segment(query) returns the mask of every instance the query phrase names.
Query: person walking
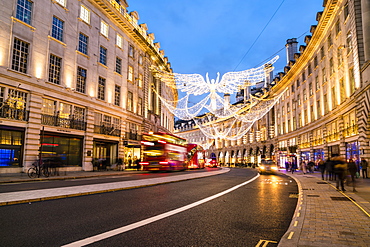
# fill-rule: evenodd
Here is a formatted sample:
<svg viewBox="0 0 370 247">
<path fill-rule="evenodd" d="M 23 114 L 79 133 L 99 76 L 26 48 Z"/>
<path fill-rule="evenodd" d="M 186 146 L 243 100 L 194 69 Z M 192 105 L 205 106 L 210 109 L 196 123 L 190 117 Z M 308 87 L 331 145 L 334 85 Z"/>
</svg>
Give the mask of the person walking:
<svg viewBox="0 0 370 247">
<path fill-rule="evenodd" d="M 326 167 L 326 163 L 322 160 L 321 159 L 316 163 L 318 164 L 318 168 L 321 173 L 322 180 L 324 180 L 324 175 Z"/>
<path fill-rule="evenodd" d="M 301 169 L 303 172 L 303 174 L 306 174 L 307 173 L 307 169 L 305 161 L 303 160 L 301 164 Z"/>
<path fill-rule="evenodd" d="M 364 159 L 361 160 L 362 174 L 363 178 L 368 178 L 367 170 L 368 166 L 368 162 Z"/>
<path fill-rule="evenodd" d="M 330 158 L 330 156 L 325 162 L 326 179 L 326 180 L 330 180 L 330 182 L 333 178 L 333 171 L 332 162 Z"/>
<path fill-rule="evenodd" d="M 344 187 L 344 181 L 346 176 L 347 166 L 348 168 L 347 164 L 344 159 L 338 156 L 337 156 L 332 159 L 333 161 L 334 167 L 334 171 L 338 178 L 336 182 L 336 187 L 338 191 L 339 189 L 339 185 L 340 185 L 343 192 L 346 191 Z"/>
<path fill-rule="evenodd" d="M 351 177 L 352 184 L 353 190 L 353 192 L 357 192 L 355 186 L 356 188 L 356 180 L 355 182 L 356 176 L 357 171 L 358 173 L 358 168 L 356 164 L 353 160 L 354 159 L 349 159 L 348 166 L 348 171 Z"/>
<path fill-rule="evenodd" d="M 307 165 L 308 167 L 308 173 L 314 173 L 314 168 L 315 164 L 312 160 L 310 161 L 309 161 Z"/>
</svg>

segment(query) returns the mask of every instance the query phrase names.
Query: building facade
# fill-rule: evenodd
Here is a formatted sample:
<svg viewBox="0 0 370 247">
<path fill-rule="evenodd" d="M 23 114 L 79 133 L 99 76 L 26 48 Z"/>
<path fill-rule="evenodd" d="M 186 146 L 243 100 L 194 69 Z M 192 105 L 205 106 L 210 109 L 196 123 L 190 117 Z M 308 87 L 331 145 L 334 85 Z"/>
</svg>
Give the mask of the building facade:
<svg viewBox="0 0 370 247">
<path fill-rule="evenodd" d="M 101 160 L 107 165 L 115 164 L 119 158 L 128 165 L 141 156 L 140 147 L 141 133 L 151 131 L 171 132 L 173 128 L 173 115 L 161 106 L 156 93 L 169 100 L 177 100 L 177 91 L 168 87 L 157 78 L 152 71 L 153 66 L 167 72 L 172 72 L 170 64 L 159 43 L 154 42 L 154 34 L 148 32 L 146 24 L 138 24 L 139 16 L 137 12 L 127 12 L 128 3 L 124 0 L 13 0 L 1 2 L 0 16 L 0 172 L 22 172 L 38 159 L 52 160 L 67 169 L 93 171 L 93 161 Z"/>
<path fill-rule="evenodd" d="M 370 44 L 370 5 L 368 0 L 323 0 L 324 11 L 317 13 L 316 24 L 311 26 L 311 34 L 305 37 L 305 44 L 298 47 L 295 39 L 287 39 L 287 57 L 288 63 L 283 72 L 278 73 L 269 85 L 273 86 L 267 89 L 271 95 L 278 94 L 286 90 L 278 102 L 264 117 L 257 121 L 249 132 L 242 139 L 235 141 L 215 140 L 214 145 L 210 147 L 210 152 L 217 153 L 220 163 L 235 165 L 242 163 L 259 163 L 260 157 L 275 158 L 283 167 L 287 161 L 299 164 L 303 161 L 325 159 L 336 155 L 354 159 L 357 163 L 362 159 L 370 159 L 370 86 L 369 82 Z"/>
</svg>

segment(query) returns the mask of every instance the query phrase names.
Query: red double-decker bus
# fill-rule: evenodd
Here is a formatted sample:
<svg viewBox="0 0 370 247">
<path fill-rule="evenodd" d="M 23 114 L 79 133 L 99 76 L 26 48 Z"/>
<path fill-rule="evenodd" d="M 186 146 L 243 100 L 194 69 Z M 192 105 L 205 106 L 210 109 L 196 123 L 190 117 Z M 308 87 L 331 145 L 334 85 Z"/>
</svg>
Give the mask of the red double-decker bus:
<svg viewBox="0 0 370 247">
<path fill-rule="evenodd" d="M 143 160 L 140 164 L 144 171 L 166 171 L 185 170 L 187 169 L 186 162 L 187 149 L 187 145 L 186 139 L 181 138 L 172 134 L 162 132 L 158 132 L 154 133 L 150 132 L 150 133 L 142 135 L 142 141 L 141 141 L 143 153 Z"/>
<path fill-rule="evenodd" d="M 203 148 L 200 145 L 196 144 L 187 144 L 187 149 L 188 169 L 203 169 L 205 166 L 205 152 Z"/>
</svg>

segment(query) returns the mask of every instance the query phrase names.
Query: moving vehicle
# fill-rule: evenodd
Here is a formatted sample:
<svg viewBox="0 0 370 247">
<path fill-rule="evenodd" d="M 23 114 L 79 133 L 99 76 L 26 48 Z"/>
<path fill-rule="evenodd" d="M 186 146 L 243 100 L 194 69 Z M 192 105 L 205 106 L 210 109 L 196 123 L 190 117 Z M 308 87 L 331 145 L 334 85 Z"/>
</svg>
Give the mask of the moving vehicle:
<svg viewBox="0 0 370 247">
<path fill-rule="evenodd" d="M 261 160 L 261 163 L 258 168 L 260 174 L 267 173 L 277 173 L 279 169 L 277 163 L 273 160 L 268 159 L 264 160 Z"/>
<path fill-rule="evenodd" d="M 169 133 L 160 132 L 150 133 L 142 135 L 142 141 L 141 141 L 143 153 L 143 160 L 140 164 L 144 171 L 166 171 L 185 170 L 187 169 L 186 162 L 187 148 L 187 144 L 186 139 L 184 139 Z"/>
<path fill-rule="evenodd" d="M 187 144 L 187 159 L 188 165 L 187 163 L 188 169 L 201 169 L 205 168 L 205 152 L 203 148 L 200 145 L 196 144 Z"/>
<path fill-rule="evenodd" d="M 206 159 L 206 161 L 205 166 L 207 167 L 211 167 L 213 168 L 218 166 L 218 164 L 216 159 Z"/>
</svg>

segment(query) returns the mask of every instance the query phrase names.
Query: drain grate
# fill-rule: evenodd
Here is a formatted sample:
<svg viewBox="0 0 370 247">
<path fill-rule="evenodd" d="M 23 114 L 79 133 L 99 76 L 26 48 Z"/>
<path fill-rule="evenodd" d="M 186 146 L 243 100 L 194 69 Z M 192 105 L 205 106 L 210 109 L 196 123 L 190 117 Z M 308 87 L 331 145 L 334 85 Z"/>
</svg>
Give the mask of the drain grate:
<svg viewBox="0 0 370 247">
<path fill-rule="evenodd" d="M 307 197 L 321 197 L 318 195 L 307 195 Z"/>
<path fill-rule="evenodd" d="M 352 200 L 355 201 L 352 197 L 351 200 L 350 199 L 346 197 L 332 197 L 330 198 L 334 201 L 350 201 Z"/>
<path fill-rule="evenodd" d="M 327 184 L 327 182 L 317 182 L 317 184 Z"/>
<path fill-rule="evenodd" d="M 316 189 L 310 188 L 304 188 L 301 190 L 314 190 Z"/>
<path fill-rule="evenodd" d="M 342 235 L 354 235 L 356 234 L 352 232 L 340 231 L 339 234 Z"/>
</svg>

